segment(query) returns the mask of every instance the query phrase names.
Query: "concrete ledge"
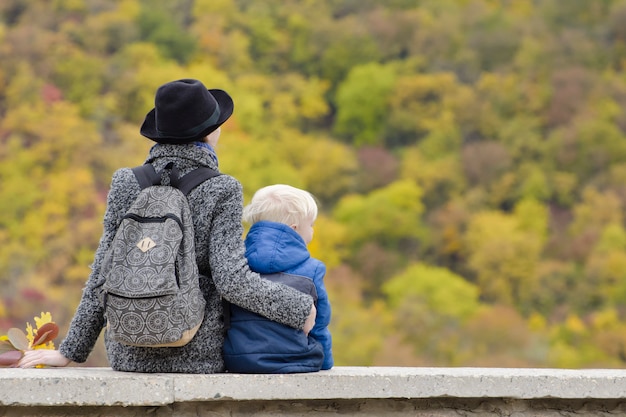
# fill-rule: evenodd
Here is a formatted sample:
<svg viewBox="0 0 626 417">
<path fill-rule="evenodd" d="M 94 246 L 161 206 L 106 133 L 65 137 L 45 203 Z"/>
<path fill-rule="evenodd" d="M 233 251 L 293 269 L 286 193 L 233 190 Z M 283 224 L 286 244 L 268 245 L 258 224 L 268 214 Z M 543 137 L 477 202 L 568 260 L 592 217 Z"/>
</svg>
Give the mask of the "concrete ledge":
<svg viewBox="0 0 626 417">
<path fill-rule="evenodd" d="M 235 403 L 241 413 L 241 404 L 264 404 L 265 410 L 285 410 L 278 404 L 301 404 L 298 414 L 307 414 L 325 404 L 334 401 L 345 409 L 351 403 L 360 404 L 356 409 L 362 413 L 367 405 L 391 414 L 390 410 L 409 410 L 426 409 L 437 404 L 438 409 L 449 409 L 469 400 L 481 408 L 491 399 L 502 410 L 505 404 L 516 409 L 517 415 L 527 415 L 521 411 L 530 408 L 529 402 L 545 401 L 546 407 L 577 409 L 584 406 L 613 404 L 605 411 L 626 410 L 626 370 L 595 369 L 583 370 L 486 368 L 404 368 L 382 367 L 337 367 L 329 371 L 308 374 L 266 375 L 219 374 L 209 375 L 163 374 L 145 374 L 116 372 L 106 368 L 70 368 L 40 369 L 0 369 L 0 416 L 22 415 L 19 409 L 42 410 L 40 415 L 50 414 L 51 408 L 68 410 L 77 407 L 88 407 L 94 409 L 105 407 L 168 407 L 170 411 L 192 405 L 197 416 L 200 404 L 232 408 Z M 390 400 L 410 400 L 410 407 L 404 402 L 402 407 Z M 384 407 L 374 404 L 385 399 Z M 275 403 L 275 408 L 267 407 L 268 403 Z M 439 413 L 437 415 L 459 415 Z M 65 412 L 57 415 L 70 415 Z"/>
</svg>

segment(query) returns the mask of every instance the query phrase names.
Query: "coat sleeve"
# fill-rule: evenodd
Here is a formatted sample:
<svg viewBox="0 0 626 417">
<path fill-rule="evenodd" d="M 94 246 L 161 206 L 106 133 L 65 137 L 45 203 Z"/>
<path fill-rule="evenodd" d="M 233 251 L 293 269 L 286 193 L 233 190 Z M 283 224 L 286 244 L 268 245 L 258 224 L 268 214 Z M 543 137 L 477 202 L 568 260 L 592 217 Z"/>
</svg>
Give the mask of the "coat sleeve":
<svg viewBox="0 0 626 417">
<path fill-rule="evenodd" d="M 220 201 L 216 203 L 209 239 L 209 253 L 211 273 L 217 289 L 224 298 L 232 303 L 277 322 L 299 329 L 303 327 L 312 305 L 313 301 L 311 297 L 285 285 L 274 283 L 264 279 L 258 274 L 250 270 L 245 255 L 245 246 L 242 239 L 243 229 L 242 223 L 243 197 L 241 184 L 231 177 L 224 176 L 230 179 L 231 183 L 222 194 Z"/>
<path fill-rule="evenodd" d="M 111 243 L 122 218 L 132 203 L 133 196 L 139 194 L 139 187 L 130 170 L 119 170 L 113 176 L 110 190 L 107 199 L 107 204 L 103 224 L 103 232 L 91 266 L 92 271 L 83 290 L 81 299 L 71 323 L 66 337 L 59 346 L 59 351 L 67 358 L 79 363 L 85 362 L 92 350 L 105 324 L 103 306 L 101 300 L 101 289 L 103 282 L 100 278 L 100 266 Z"/>
<path fill-rule="evenodd" d="M 315 325 L 310 335 L 323 345 L 324 353 L 324 361 L 322 367 L 325 370 L 332 368 L 334 364 L 332 349 L 332 337 L 329 328 L 331 317 L 331 307 L 326 288 L 324 283 L 324 279 L 326 272 L 326 266 L 320 261 L 316 260 L 317 264 L 313 279 L 316 289 L 318 298 L 317 303 L 317 313 Z"/>
</svg>

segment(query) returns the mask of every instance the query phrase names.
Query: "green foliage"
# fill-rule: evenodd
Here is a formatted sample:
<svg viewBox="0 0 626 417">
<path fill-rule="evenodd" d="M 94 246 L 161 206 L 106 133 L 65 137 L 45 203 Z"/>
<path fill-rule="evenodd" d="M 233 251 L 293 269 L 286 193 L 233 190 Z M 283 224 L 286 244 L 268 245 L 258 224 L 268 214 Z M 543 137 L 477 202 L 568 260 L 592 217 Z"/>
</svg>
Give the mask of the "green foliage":
<svg viewBox="0 0 626 417">
<path fill-rule="evenodd" d="M 388 105 L 395 78 L 394 68 L 371 63 L 366 65 L 356 67 L 352 69 L 344 82 L 338 87 L 336 100 L 337 106 L 337 114 L 334 131 L 337 135 L 348 139 L 356 145 L 373 144 L 382 144 L 382 134 L 385 120 L 389 111 Z"/>
<path fill-rule="evenodd" d="M 466 180 L 463 174 L 463 169 L 458 154 L 454 153 L 450 153 L 442 157 L 428 157 L 416 145 L 405 149 L 402 156 L 401 177 L 407 179 L 414 181 L 423 189 L 423 200 L 428 207 L 436 207 L 456 196 L 464 189 Z M 430 139 L 426 139 L 422 144 L 428 144 Z"/>
<path fill-rule="evenodd" d="M 587 188 L 582 191 L 582 200 L 572 209 L 573 220 L 569 227 L 570 233 L 574 236 L 579 236 L 590 230 L 600 230 L 606 226 L 613 224 L 622 224 L 623 220 L 623 213 L 621 209 L 621 203 L 617 196 L 611 192 L 607 192 L 603 193 L 593 188 Z"/>
<path fill-rule="evenodd" d="M 457 350 L 462 341 L 459 331 L 463 326 L 479 309 L 478 288 L 446 269 L 415 263 L 383 285 L 383 290 L 387 297 L 390 309 L 394 315 L 396 324 L 402 335 L 409 341 L 419 355 L 428 357 L 436 364 L 446 363 L 457 364 L 458 359 Z"/>
<path fill-rule="evenodd" d="M 328 270 L 341 266 L 348 253 L 345 249 L 344 244 L 347 231 L 343 225 L 335 222 L 322 214 L 318 214 L 318 217 L 315 222 L 315 236 L 313 241 L 309 244 L 308 248 L 312 256 L 319 259 L 323 259 Z"/>
<path fill-rule="evenodd" d="M 325 116 L 328 111 L 328 105 L 324 99 L 324 95 L 328 87 L 327 83 L 316 78 L 306 79 L 297 74 L 290 73 L 279 79 L 257 74 L 248 75 L 240 77 L 234 88 L 236 92 L 241 91 L 242 100 L 238 103 L 237 112 L 241 127 L 250 133 L 258 132 L 260 126 L 264 126 L 263 135 L 274 133 L 278 136 L 286 126 L 302 128 L 314 124 Z"/>
<path fill-rule="evenodd" d="M 319 201 L 322 209 L 326 210 L 331 208 L 340 198 L 352 190 L 354 186 L 354 178 L 357 171 L 357 162 L 354 153 L 350 147 L 327 138 L 302 136 L 296 132 L 284 132 L 274 146 L 274 155 L 287 162 L 297 169 L 303 184 Z"/>
<path fill-rule="evenodd" d="M 419 304 L 424 304 L 430 313 L 448 316 L 461 320 L 466 319 L 475 313 L 479 307 L 478 296 L 478 288 L 468 282 L 461 277 L 452 273 L 446 269 L 420 264 L 416 264 L 409 267 L 402 273 L 394 277 L 382 286 L 388 298 L 389 305 L 393 309 L 399 309 L 405 305 L 410 308 L 414 308 Z"/>
<path fill-rule="evenodd" d="M 103 75 L 105 68 L 102 67 L 101 60 L 93 58 L 83 54 L 79 51 L 68 51 L 68 55 L 58 62 L 53 78 L 55 87 L 65 92 L 67 100 L 77 104 L 82 112 L 86 116 L 90 116 L 95 113 L 100 104 L 98 98 L 103 86 Z"/>
<path fill-rule="evenodd" d="M 464 117 L 459 115 L 471 104 L 473 99 L 471 91 L 466 87 L 459 84 L 453 73 L 440 73 L 436 74 L 422 74 L 398 77 L 389 99 L 389 107 L 386 136 L 386 140 L 389 146 L 410 145 L 425 136 L 430 135 L 429 141 L 434 144 L 423 145 L 425 149 L 431 148 L 435 153 L 441 154 L 441 151 L 458 151 L 461 141 L 457 124 Z"/>
<path fill-rule="evenodd" d="M 137 19 L 141 39 L 154 44 L 159 48 L 164 57 L 176 60 L 180 63 L 187 63 L 195 51 L 196 44 L 195 39 L 174 21 L 172 19 L 169 11 L 156 8 L 150 3 L 142 8 L 141 12 Z"/>
<path fill-rule="evenodd" d="M 65 21 L 61 31 L 76 44 L 80 47 L 81 51 L 93 54 L 93 59 L 113 54 L 122 49 L 127 44 L 135 42 L 139 39 L 139 31 L 134 22 L 140 11 L 140 5 L 134 0 L 120 1 L 117 8 L 107 8 L 96 14 L 90 14 L 83 10 L 85 22 L 79 22 L 71 20 Z M 106 69 L 101 67 L 100 71 Z"/>
<path fill-rule="evenodd" d="M 218 151 L 220 155 L 219 161 L 221 171 L 238 178 L 244 187 L 244 194 L 248 200 L 256 190 L 267 185 L 278 183 L 289 184 L 299 188 L 304 186 L 298 171 L 283 160 L 275 157 L 275 141 L 257 141 L 244 134 L 227 136 L 225 131 L 220 140 Z"/>
<path fill-rule="evenodd" d="M 548 222 L 549 220 L 547 208 L 536 200 L 537 199 L 529 198 L 520 201 L 514 208 L 514 215 L 517 219 L 520 230 L 526 232 L 533 233 L 541 243 L 546 241 L 548 230 Z"/>
<path fill-rule="evenodd" d="M 397 181 L 381 189 L 373 191 L 366 196 L 356 195 L 349 195 L 340 200 L 333 213 L 333 218 L 344 224 L 351 230 L 346 242 L 357 248 L 370 240 L 375 240 L 385 247 L 399 251 L 401 242 L 415 240 L 423 237 L 424 230 L 421 215 L 424 209 L 421 202 L 422 192 L 421 188 L 411 181 Z"/>
</svg>

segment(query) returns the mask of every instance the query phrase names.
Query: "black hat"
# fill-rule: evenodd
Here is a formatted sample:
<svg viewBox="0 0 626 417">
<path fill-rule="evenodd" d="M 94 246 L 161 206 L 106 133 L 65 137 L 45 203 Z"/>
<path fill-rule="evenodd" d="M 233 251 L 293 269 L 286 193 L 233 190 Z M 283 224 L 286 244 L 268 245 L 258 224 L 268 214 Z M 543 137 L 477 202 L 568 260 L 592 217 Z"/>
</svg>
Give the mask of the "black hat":
<svg viewBox="0 0 626 417">
<path fill-rule="evenodd" d="M 234 106 L 232 98 L 223 90 L 215 89 L 207 89 L 200 81 L 192 79 L 183 79 L 167 83 L 158 88 L 155 97 L 155 107 L 146 116 L 140 130 L 142 135 L 159 143 L 181 144 L 195 141 L 204 137 L 218 128 L 231 116 Z"/>
</svg>

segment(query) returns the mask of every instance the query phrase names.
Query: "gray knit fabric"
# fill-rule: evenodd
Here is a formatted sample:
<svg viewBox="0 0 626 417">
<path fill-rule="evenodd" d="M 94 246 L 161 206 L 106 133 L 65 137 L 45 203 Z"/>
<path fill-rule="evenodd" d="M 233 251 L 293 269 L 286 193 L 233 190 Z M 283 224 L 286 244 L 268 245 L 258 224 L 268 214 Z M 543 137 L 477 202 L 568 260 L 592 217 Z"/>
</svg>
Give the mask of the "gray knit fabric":
<svg viewBox="0 0 626 417">
<path fill-rule="evenodd" d="M 105 344 L 110 364 L 113 369 L 122 371 L 151 372 L 211 373 L 223 372 L 222 346 L 224 338 L 224 328 L 221 296 L 233 303 L 274 320 L 295 328 L 302 328 L 312 305 L 312 299 L 299 291 L 261 279 L 259 275 L 250 271 L 244 255 L 245 249 L 242 239 L 243 228 L 241 222 L 243 203 L 242 186 L 234 177 L 221 175 L 205 182 L 190 193 L 189 198 L 195 229 L 195 245 L 200 274 L 211 277 L 202 280 L 201 285 L 207 302 L 204 322 L 193 340 L 185 346 L 174 348 L 145 348 L 125 346 L 107 339 L 105 330 Z M 88 358 L 105 323 L 101 301 L 101 281 L 99 277 L 100 266 L 123 216 L 140 190 L 133 173 L 129 168 L 122 168 L 114 173 L 107 201 L 103 234 L 96 252 L 92 270 L 66 337 L 59 346 L 60 352 L 69 359 L 81 363 Z M 183 175 L 200 166 L 217 167 L 207 151 L 192 144 L 182 145 L 158 145 L 152 148 L 148 159 L 158 171 L 170 162 L 174 162 Z"/>
</svg>

